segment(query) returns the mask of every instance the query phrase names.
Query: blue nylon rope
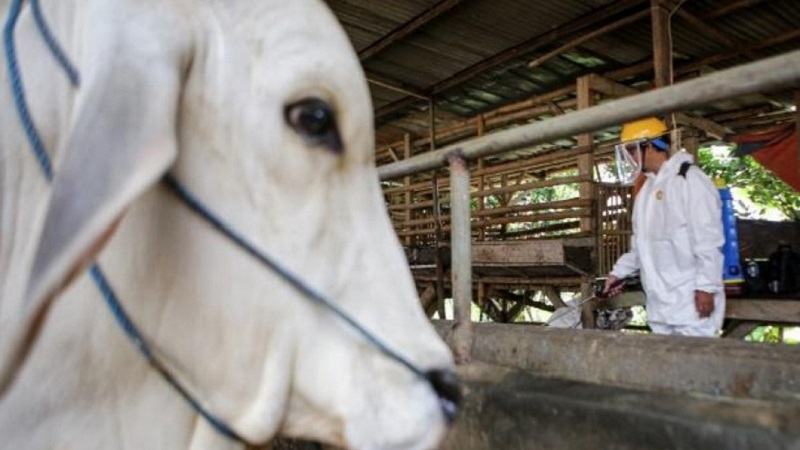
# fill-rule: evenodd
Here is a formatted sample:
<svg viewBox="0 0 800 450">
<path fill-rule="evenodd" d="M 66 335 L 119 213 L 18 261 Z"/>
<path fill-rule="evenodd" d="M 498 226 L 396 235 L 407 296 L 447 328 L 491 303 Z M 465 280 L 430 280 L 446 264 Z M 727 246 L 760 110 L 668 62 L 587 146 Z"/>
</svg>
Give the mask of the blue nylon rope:
<svg viewBox="0 0 800 450">
<path fill-rule="evenodd" d="M 427 374 L 383 342 L 330 300 L 320 294 L 294 274 L 275 261 L 269 256 L 258 249 L 245 238 L 202 204 L 196 197 L 178 182 L 172 174 L 168 174 L 163 178 L 166 185 L 196 213 L 208 222 L 217 230 L 227 237 L 247 253 L 269 268 L 308 299 L 322 306 L 344 321 L 352 327 L 369 342 L 387 356 L 393 359 L 420 377 L 427 379 Z"/>
<path fill-rule="evenodd" d="M 79 74 L 77 70 L 66 55 L 58 43 L 51 31 L 41 11 L 39 0 L 30 0 L 30 4 L 32 8 L 33 16 L 43 38 L 57 61 L 67 75 L 72 85 L 78 87 L 80 83 Z"/>
<path fill-rule="evenodd" d="M 4 46 L 12 91 L 16 109 L 26 135 L 30 143 L 35 156 L 41 167 L 44 175 L 49 182 L 53 180 L 53 170 L 51 162 L 30 115 L 25 97 L 25 91 L 20 74 L 16 52 L 15 40 L 13 32 L 22 7 L 23 0 L 12 0 L 9 10 L 8 18 L 4 27 Z"/>
<path fill-rule="evenodd" d="M 241 235 L 221 220 L 178 182 L 170 173 L 163 180 L 190 208 L 253 257 L 268 267 L 306 297 L 325 308 L 344 321 L 384 354 L 402 365 L 418 376 L 431 382 L 428 375 L 365 328 L 333 302 L 323 296 L 250 243 Z M 113 289 L 97 264 L 93 264 L 89 271 L 96 285 L 121 328 L 152 367 L 203 417 L 221 434 L 244 442 L 233 430 L 203 407 L 179 382 L 158 359 L 119 301 Z M 18 67 L 13 31 L 20 13 L 23 0 L 12 0 L 8 18 L 4 30 L 4 40 L 6 56 L 13 94 L 19 116 L 35 155 L 47 180 L 52 182 L 53 174 L 52 165 L 30 115 L 24 93 L 24 88 Z M 31 0 L 34 18 L 41 33 L 54 56 L 65 71 L 74 87 L 79 85 L 79 74 L 56 41 L 44 19 L 37 0 Z"/>
<path fill-rule="evenodd" d="M 156 356 L 145 340 L 138 328 L 132 321 L 120 302 L 116 294 L 98 265 L 94 263 L 89 270 L 92 277 L 116 320 L 125 333 L 151 366 L 188 402 L 193 409 L 205 419 L 220 433 L 230 438 L 244 442 L 244 440 L 222 421 L 210 412 L 198 402 L 169 371 Z"/>
</svg>

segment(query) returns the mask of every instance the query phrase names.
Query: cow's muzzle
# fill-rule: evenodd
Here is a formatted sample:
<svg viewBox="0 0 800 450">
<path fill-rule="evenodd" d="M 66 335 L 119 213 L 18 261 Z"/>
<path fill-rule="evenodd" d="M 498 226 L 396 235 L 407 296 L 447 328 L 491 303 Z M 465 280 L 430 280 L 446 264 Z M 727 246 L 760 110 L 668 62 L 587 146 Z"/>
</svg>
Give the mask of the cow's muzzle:
<svg viewBox="0 0 800 450">
<path fill-rule="evenodd" d="M 426 375 L 429 382 L 439 399 L 441 409 L 448 424 L 452 424 L 458 413 L 459 406 L 461 401 L 461 391 L 457 375 L 452 370 L 430 370 Z"/>
</svg>

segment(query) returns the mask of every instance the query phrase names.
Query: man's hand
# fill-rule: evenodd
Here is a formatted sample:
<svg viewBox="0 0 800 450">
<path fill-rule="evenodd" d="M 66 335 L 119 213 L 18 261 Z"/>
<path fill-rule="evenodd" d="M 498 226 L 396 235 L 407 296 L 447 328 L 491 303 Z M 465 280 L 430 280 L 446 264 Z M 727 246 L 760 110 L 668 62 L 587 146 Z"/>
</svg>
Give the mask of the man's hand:
<svg viewBox="0 0 800 450">
<path fill-rule="evenodd" d="M 700 318 L 705 318 L 710 316 L 714 310 L 714 294 L 698 290 L 695 290 L 695 306 Z"/>
<path fill-rule="evenodd" d="M 607 298 L 615 296 L 621 293 L 624 289 L 624 285 L 619 278 L 609 273 L 606 279 L 602 297 Z"/>
</svg>

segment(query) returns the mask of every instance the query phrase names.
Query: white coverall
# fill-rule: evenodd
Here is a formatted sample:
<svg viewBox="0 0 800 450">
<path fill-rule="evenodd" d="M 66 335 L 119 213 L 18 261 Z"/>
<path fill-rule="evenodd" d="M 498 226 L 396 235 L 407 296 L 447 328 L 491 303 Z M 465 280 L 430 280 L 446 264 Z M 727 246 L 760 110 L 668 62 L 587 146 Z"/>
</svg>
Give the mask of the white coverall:
<svg viewBox="0 0 800 450">
<path fill-rule="evenodd" d="M 711 180 L 696 166 L 689 168 L 685 178 L 678 173 L 683 162 L 692 162 L 692 156 L 685 152 L 678 152 L 663 163 L 657 174 L 647 173 L 647 178 L 634 203 L 632 223 L 633 229 L 631 251 L 621 256 L 610 273 L 619 278 L 627 277 L 639 269 L 646 300 L 648 322 L 655 333 L 703 336 L 715 336 L 721 327 L 724 316 L 725 300 L 722 276 L 723 270 L 722 248 L 724 239 L 719 193 Z M 714 312 L 707 318 L 700 318 L 695 305 L 695 289 L 714 294 Z"/>
</svg>

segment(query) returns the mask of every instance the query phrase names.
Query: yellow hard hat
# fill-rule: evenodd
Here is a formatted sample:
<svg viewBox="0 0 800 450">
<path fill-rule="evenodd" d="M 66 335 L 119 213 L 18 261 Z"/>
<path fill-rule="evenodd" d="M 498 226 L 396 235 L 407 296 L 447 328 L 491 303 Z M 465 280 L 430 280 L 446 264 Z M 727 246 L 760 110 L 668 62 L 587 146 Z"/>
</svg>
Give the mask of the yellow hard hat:
<svg viewBox="0 0 800 450">
<path fill-rule="evenodd" d="M 624 124 L 621 131 L 620 138 L 620 142 L 626 142 L 644 139 L 653 139 L 661 136 L 667 133 L 668 131 L 666 124 L 662 121 L 654 117 L 650 117 Z"/>
</svg>

